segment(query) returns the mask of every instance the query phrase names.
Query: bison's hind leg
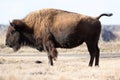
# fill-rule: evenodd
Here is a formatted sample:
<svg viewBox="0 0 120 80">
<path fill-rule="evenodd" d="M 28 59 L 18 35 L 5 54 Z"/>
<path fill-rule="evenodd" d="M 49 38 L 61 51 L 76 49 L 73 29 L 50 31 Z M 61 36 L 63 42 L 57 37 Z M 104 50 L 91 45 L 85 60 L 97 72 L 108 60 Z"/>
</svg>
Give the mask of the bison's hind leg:
<svg viewBox="0 0 120 80">
<path fill-rule="evenodd" d="M 96 49 L 95 62 L 95 66 L 99 66 L 99 61 L 100 51 L 97 43 L 96 45 Z"/>
<path fill-rule="evenodd" d="M 90 52 L 90 57 L 89 66 L 92 66 L 94 61 L 94 57 L 95 59 L 95 66 L 99 66 L 99 52 L 98 43 L 94 42 L 89 42 L 91 41 L 87 42 L 86 43 L 88 48 L 89 54 Z"/>
</svg>

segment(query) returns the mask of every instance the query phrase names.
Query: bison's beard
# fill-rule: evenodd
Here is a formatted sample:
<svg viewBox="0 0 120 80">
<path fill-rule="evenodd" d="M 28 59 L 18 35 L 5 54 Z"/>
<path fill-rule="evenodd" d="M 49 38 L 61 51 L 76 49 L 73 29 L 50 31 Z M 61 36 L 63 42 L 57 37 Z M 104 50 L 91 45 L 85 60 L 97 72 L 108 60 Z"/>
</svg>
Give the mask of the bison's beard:
<svg viewBox="0 0 120 80">
<path fill-rule="evenodd" d="M 13 47 L 14 52 L 18 51 L 20 48 L 21 47 L 20 44 L 18 44 Z"/>
</svg>

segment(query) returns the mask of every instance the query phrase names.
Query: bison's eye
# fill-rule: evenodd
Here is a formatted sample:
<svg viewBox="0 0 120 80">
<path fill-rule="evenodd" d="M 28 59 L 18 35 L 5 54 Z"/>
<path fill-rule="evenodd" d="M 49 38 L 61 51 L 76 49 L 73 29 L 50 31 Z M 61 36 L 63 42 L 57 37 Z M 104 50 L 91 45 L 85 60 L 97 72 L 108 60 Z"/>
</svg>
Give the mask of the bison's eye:
<svg viewBox="0 0 120 80">
<path fill-rule="evenodd" d="M 14 34 L 15 32 L 16 31 L 11 31 L 11 34 Z"/>
</svg>

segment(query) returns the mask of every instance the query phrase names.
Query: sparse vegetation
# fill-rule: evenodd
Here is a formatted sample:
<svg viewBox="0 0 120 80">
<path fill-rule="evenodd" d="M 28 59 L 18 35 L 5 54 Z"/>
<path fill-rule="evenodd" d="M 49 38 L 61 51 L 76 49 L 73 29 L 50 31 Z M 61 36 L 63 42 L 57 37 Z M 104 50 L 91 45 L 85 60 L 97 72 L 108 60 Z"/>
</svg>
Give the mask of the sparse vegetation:
<svg viewBox="0 0 120 80">
<path fill-rule="evenodd" d="M 100 66 L 98 67 L 92 67 L 92 68 L 87 66 L 88 60 L 87 58 L 71 57 L 60 57 L 59 56 L 58 61 L 56 61 L 54 66 L 52 66 L 48 65 L 48 61 L 46 57 L 41 57 L 38 56 L 34 57 L 1 57 L 0 62 L 2 61 L 2 64 L 0 64 L 0 80 L 120 80 L 120 63 L 119 65 L 120 59 L 118 58 L 104 58 L 100 59 Z M 38 64 L 34 62 L 37 60 L 42 60 L 43 63 Z"/>
</svg>

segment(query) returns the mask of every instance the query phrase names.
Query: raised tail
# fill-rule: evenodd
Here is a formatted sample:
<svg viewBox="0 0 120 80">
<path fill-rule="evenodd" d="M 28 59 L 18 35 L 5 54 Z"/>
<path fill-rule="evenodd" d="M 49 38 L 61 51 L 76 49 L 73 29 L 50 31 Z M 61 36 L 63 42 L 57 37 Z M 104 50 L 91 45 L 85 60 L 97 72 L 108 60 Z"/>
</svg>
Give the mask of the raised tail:
<svg viewBox="0 0 120 80">
<path fill-rule="evenodd" d="M 98 19 L 99 19 L 103 16 L 108 16 L 109 17 L 113 15 L 112 13 L 107 13 L 109 14 L 105 13 L 102 14 L 95 18 Z"/>
</svg>

